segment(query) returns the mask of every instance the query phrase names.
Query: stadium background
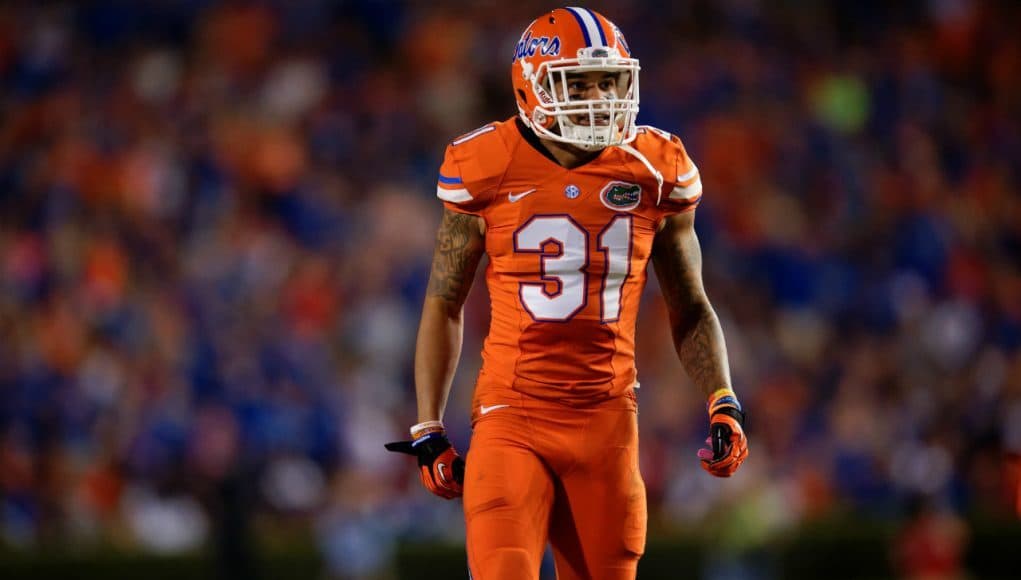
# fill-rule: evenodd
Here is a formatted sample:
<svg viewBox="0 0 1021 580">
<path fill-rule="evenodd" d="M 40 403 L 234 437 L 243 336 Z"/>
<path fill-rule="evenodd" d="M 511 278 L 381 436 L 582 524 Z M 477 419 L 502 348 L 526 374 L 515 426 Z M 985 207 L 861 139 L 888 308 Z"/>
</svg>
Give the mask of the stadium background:
<svg viewBox="0 0 1021 580">
<path fill-rule="evenodd" d="M 90 2 L 3 2 L 0 9 L 0 571 L 3 577 L 347 577 L 438 577 L 442 567 L 464 575 L 459 503 L 439 501 L 419 488 L 409 462 L 381 450 L 413 423 L 412 348 L 440 205 L 432 196 L 444 143 L 486 122 L 512 116 L 509 56 L 526 23 L 554 5 L 537 2 L 99 0 Z M 752 457 L 734 480 L 716 481 L 699 470 L 694 456 L 705 431 L 704 406 L 675 360 L 656 283 L 650 283 L 639 326 L 642 463 L 649 494 L 651 539 L 643 577 L 751 577 L 993 576 L 1017 565 L 1020 539 L 1005 456 L 1021 452 L 1021 16 L 1018 3 L 965 0 L 819 2 L 730 0 L 587 3 L 619 24 L 643 66 L 640 121 L 680 134 L 702 171 L 706 194 L 696 220 L 705 255 L 705 281 L 727 336 L 736 387 L 748 409 Z M 484 287 L 478 283 L 467 305 L 466 347 L 445 422 L 462 449 L 467 445 L 469 398 L 488 315 Z"/>
</svg>

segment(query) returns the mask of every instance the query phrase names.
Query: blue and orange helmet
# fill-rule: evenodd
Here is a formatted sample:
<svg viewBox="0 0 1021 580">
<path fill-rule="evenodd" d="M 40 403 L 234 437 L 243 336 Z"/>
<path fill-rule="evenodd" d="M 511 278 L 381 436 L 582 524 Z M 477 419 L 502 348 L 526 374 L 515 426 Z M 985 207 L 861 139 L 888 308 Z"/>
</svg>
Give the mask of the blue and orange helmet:
<svg viewBox="0 0 1021 580">
<path fill-rule="evenodd" d="M 616 25 L 600 14 L 585 8 L 570 7 L 556 9 L 534 20 L 526 29 L 515 47 L 512 68 L 512 82 L 521 119 L 540 137 L 570 144 L 589 150 L 630 143 L 636 136 L 636 118 L 639 107 L 639 61 L 633 58 L 623 35 Z M 616 92 L 607 98 L 590 99 L 568 94 L 568 76 L 592 71 L 605 71 L 616 75 Z M 587 118 L 587 122 L 575 122 Z"/>
</svg>

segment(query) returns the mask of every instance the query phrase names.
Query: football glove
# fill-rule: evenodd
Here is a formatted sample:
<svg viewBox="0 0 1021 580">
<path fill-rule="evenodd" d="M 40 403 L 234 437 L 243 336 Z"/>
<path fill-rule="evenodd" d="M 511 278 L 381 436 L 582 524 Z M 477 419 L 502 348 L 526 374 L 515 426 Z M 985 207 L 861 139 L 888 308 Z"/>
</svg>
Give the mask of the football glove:
<svg viewBox="0 0 1021 580">
<path fill-rule="evenodd" d="M 710 418 L 710 434 L 706 441 L 707 448 L 700 449 L 697 454 L 704 470 L 717 477 L 730 477 L 737 470 L 748 455 L 747 439 L 743 430 L 744 414 L 734 392 L 729 389 L 719 389 L 710 398 L 707 404 L 708 413 Z"/>
<path fill-rule="evenodd" d="M 446 435 L 444 427 L 440 421 L 429 421 L 411 427 L 412 440 L 395 442 L 385 444 L 385 448 L 390 451 L 417 456 L 422 484 L 432 493 L 446 499 L 451 499 L 462 496 L 465 463 L 453 447 Z"/>
</svg>

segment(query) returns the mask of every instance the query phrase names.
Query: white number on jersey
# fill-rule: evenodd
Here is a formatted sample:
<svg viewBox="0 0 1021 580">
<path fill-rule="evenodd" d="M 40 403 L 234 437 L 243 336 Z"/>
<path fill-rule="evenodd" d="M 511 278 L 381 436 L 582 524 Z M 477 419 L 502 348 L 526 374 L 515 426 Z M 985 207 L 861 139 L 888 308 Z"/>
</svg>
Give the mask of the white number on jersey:
<svg viewBox="0 0 1021 580">
<path fill-rule="evenodd" d="M 589 239 L 588 232 L 567 215 L 535 216 L 516 232 L 514 238 L 515 252 L 541 254 L 539 273 L 543 282 L 521 282 L 519 288 L 519 296 L 524 307 L 536 321 L 567 321 L 583 309 L 587 303 L 588 291 Z M 614 322 L 619 318 L 623 283 L 630 273 L 631 217 L 615 216 L 597 237 L 597 250 L 604 254 L 606 264 L 600 293 L 601 321 Z M 548 244 L 553 244 L 558 248 L 552 252 L 544 251 Z M 556 283 L 556 291 L 548 291 L 548 283 Z"/>
<path fill-rule="evenodd" d="M 597 240 L 598 250 L 604 253 L 606 265 L 601 296 L 601 318 L 603 322 L 613 322 L 619 319 L 623 283 L 630 272 L 631 234 L 631 216 L 621 215 L 614 218 L 600 234 Z"/>
</svg>

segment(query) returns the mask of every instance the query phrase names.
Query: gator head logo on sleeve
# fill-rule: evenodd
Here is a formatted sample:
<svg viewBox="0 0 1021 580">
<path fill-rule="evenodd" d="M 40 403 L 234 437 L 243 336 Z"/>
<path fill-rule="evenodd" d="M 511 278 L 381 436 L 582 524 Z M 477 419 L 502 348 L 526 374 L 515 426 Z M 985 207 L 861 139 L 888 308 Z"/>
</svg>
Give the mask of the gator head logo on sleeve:
<svg viewBox="0 0 1021 580">
<path fill-rule="evenodd" d="M 609 182 L 601 191 L 600 199 L 605 206 L 616 211 L 628 211 L 634 209 L 639 205 L 641 197 L 641 187 L 636 184 L 617 181 Z"/>
</svg>

